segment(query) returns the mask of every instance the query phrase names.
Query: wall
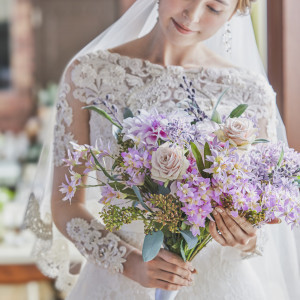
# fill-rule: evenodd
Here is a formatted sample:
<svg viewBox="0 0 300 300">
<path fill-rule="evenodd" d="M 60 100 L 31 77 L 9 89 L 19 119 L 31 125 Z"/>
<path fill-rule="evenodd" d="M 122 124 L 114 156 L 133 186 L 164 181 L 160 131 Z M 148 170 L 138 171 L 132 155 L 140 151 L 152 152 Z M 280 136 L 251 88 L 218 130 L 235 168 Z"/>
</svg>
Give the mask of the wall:
<svg viewBox="0 0 300 300">
<path fill-rule="evenodd" d="M 283 75 L 284 89 L 284 118 L 288 134 L 288 138 L 290 145 L 300 151 L 300 82 L 299 84 L 300 76 L 300 61 L 299 57 L 300 41 L 300 20 L 299 16 L 300 12 L 300 0 L 285 0 L 283 4 L 283 27 L 284 31 L 283 42 L 283 53 L 284 71 Z"/>
</svg>

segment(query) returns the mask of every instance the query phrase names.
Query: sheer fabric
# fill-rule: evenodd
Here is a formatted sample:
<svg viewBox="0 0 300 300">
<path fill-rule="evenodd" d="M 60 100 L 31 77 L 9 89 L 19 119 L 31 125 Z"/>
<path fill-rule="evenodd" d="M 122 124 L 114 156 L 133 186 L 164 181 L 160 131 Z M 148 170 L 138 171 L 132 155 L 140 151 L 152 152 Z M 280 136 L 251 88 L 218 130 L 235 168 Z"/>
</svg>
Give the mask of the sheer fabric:
<svg viewBox="0 0 300 300">
<path fill-rule="evenodd" d="M 71 129 L 81 125 L 86 121 L 81 114 L 77 114 L 81 106 L 93 103 L 99 98 L 103 98 L 108 94 L 114 95 L 110 103 L 119 106 L 120 119 L 122 115 L 122 108 L 128 107 L 135 113 L 142 108 L 148 110 L 155 107 L 160 112 L 170 112 L 183 106 L 186 96 L 180 86 L 184 76 L 191 80 L 198 94 L 199 105 L 207 112 L 211 112 L 218 96 L 226 88 L 231 87 L 219 106 L 221 113 L 228 113 L 237 105 L 243 103 L 249 104 L 249 113 L 258 118 L 261 130 L 261 137 L 275 141 L 277 136 L 275 127 L 276 119 L 275 93 L 267 82 L 264 77 L 240 68 L 219 69 L 215 68 L 185 70 L 184 68 L 176 66 L 163 67 L 140 59 L 134 59 L 117 54 L 113 54 L 106 50 L 100 50 L 95 53 L 82 56 L 68 70 L 68 76 L 61 88 L 62 92 L 58 105 L 57 126 L 63 127 L 62 134 L 56 136 L 55 146 L 57 157 L 56 164 L 59 168 L 61 158 L 65 157 L 68 145 L 63 140 L 65 136 L 73 136 L 72 140 L 78 142 L 82 141 L 77 129 L 77 137 Z M 260 267 L 270 263 L 264 257 L 241 260 L 241 252 L 231 248 L 224 248 L 213 242 L 194 260 L 194 265 L 199 271 L 194 287 L 182 289 L 178 295 L 177 299 L 269 299 L 270 295 L 274 296 L 273 289 L 269 287 L 274 280 L 278 284 L 276 299 L 289 299 L 287 286 L 281 271 L 280 261 L 277 257 L 276 276 L 266 279 L 260 276 L 265 270 Z M 151 289 L 146 289 L 131 281 L 120 274 L 112 274 L 88 261 L 81 273 L 78 281 L 68 299 L 142 299 L 153 299 L 155 292 Z M 117 146 L 112 139 L 112 129 L 110 124 L 92 112 L 89 118 L 89 142 L 94 145 L 100 138 L 104 144 L 110 142 L 112 150 L 117 151 Z M 124 226 L 120 231 L 114 233 L 130 244 L 141 249 L 144 235 L 141 224 Z M 265 255 L 270 255 L 272 239 L 271 228 L 265 228 L 265 232 L 261 236 L 261 243 L 267 246 L 268 251 Z M 67 116 L 68 123 L 60 116 Z"/>
<path fill-rule="evenodd" d="M 280 135 L 284 139 L 284 129 L 282 125 L 276 128 L 279 119 L 276 115 L 275 94 L 265 78 L 257 74 L 262 72 L 249 17 L 236 18 L 233 35 L 237 42 L 233 46 L 233 55 L 231 59 L 236 66 L 249 66 L 257 73 L 253 73 L 242 68 L 186 70 L 180 67 L 172 66 L 166 68 L 140 60 L 109 53 L 107 49 L 144 35 L 151 30 L 156 22 L 157 14 L 156 0 L 138 0 L 122 18 L 88 45 L 71 60 L 62 76 L 58 98 L 53 157 L 55 169 L 62 168 L 60 159 L 66 156 L 70 141 L 81 143 L 94 143 L 101 138 L 104 142 L 111 141 L 113 150 L 117 147 L 111 139 L 111 125 L 93 113 L 81 110 L 82 106 L 92 103 L 97 97 L 114 94 L 113 102 L 121 108 L 128 106 L 135 112 L 141 108 L 149 109 L 154 107 L 162 111 L 171 111 L 181 105 L 184 98 L 183 92 L 179 87 L 183 74 L 193 81 L 196 89 L 207 92 L 208 97 L 199 97 L 200 106 L 209 113 L 216 102 L 216 98 L 227 85 L 231 87 L 220 107 L 223 113 L 227 113 L 239 103 L 250 103 L 249 113 L 258 117 L 262 136 L 274 140 Z M 205 270 L 195 287 L 181 291 L 178 297 L 182 299 L 187 296 L 192 299 L 209 299 L 211 292 L 215 290 L 213 299 L 240 299 L 256 289 L 253 299 L 267 299 L 274 291 L 270 288 L 273 282 L 278 289 L 274 296 L 283 295 L 280 299 L 291 299 L 300 292 L 294 287 L 295 280 L 299 280 L 299 274 L 296 274 L 297 256 L 295 241 L 284 224 L 274 228 L 268 228 L 269 233 L 262 240 L 266 241 L 269 235 L 268 252 L 263 257 L 241 262 L 240 253 L 228 248 L 222 248 L 212 242 L 198 259 L 196 267 Z M 73 246 L 60 235 L 51 224 L 50 195 L 51 185 L 44 183 L 51 182 L 52 174 L 47 147 L 44 152 L 31 199 L 26 213 L 25 224 L 35 232 L 38 238 L 35 250 L 41 268 L 46 275 L 57 279 L 58 289 L 71 290 L 77 278 L 69 272 L 69 251 Z M 86 254 L 88 261 L 69 299 L 131 299 L 153 299 L 153 291 L 141 287 L 120 274 L 111 273 L 95 264 L 94 258 Z M 91 223 L 97 217 L 99 193 L 95 192 L 94 196 L 89 193 L 84 197 L 89 201 L 84 205 L 81 201 L 61 210 L 57 215 L 58 227 L 65 229 L 63 233 L 68 237 L 67 223 L 76 217 Z M 122 239 L 114 249 L 119 252 L 121 245 L 130 250 L 130 245 L 141 248 L 143 239 L 142 226 L 136 225 L 125 227 L 114 234 Z M 221 49 L 216 34 L 210 42 L 211 50 Z M 271 251 L 279 248 L 289 252 L 289 257 L 285 257 L 284 263 L 277 251 Z M 64 178 L 57 176 L 54 186 L 60 185 Z M 210 284 L 219 278 L 220 285 L 218 289 Z M 275 267 L 271 277 L 266 271 L 273 267 L 273 260 Z M 241 289 L 245 282 L 249 283 L 249 288 Z M 247 53 L 242 49 L 246 44 L 241 41 L 247 41 Z M 242 53 L 250 54 L 243 57 L 237 55 Z M 281 236 L 278 240 L 272 240 L 274 236 Z M 283 248 L 281 244 L 290 245 Z M 249 30 L 245 36 L 245 28 Z M 288 281 L 284 280 L 287 273 Z M 88 211 L 87 206 L 93 207 Z M 211 261 L 210 267 L 206 264 Z M 236 281 L 236 286 L 231 285 Z"/>
</svg>

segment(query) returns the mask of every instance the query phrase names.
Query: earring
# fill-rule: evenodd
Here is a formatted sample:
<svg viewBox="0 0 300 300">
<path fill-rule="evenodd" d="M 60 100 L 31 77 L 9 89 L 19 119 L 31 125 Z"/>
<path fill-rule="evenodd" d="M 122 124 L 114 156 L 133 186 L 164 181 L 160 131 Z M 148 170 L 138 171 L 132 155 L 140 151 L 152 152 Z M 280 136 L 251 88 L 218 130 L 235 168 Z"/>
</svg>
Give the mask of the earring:
<svg viewBox="0 0 300 300">
<path fill-rule="evenodd" d="M 231 54 L 232 48 L 232 35 L 231 26 L 230 22 L 227 22 L 225 26 L 225 32 L 223 34 L 223 42 L 225 49 L 225 51 L 229 54 Z"/>
</svg>

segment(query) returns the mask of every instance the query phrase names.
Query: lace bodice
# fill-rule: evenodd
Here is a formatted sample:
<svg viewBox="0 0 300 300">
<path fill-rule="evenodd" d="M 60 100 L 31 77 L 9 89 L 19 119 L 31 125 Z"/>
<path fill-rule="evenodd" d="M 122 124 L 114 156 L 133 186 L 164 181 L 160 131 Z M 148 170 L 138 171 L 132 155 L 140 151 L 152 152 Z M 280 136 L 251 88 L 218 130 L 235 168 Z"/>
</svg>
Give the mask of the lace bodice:
<svg viewBox="0 0 300 300">
<path fill-rule="evenodd" d="M 73 65 L 66 77 L 70 76 L 70 82 L 65 81 L 61 86 L 58 103 L 57 126 L 55 133 L 55 164 L 59 166 L 66 153 L 66 149 L 69 145 L 70 140 L 77 141 L 73 134 L 67 130 L 73 121 L 72 108 L 69 98 L 73 101 L 79 100 L 83 105 L 91 104 L 105 98 L 107 94 L 112 95 L 110 102 L 120 108 L 129 107 L 135 114 L 140 109 L 148 110 L 154 108 L 161 112 L 170 112 L 183 105 L 187 95 L 180 86 L 183 81 L 183 75 L 193 82 L 193 86 L 197 92 L 197 100 L 201 108 L 209 115 L 214 107 L 219 96 L 225 89 L 229 88 L 219 106 L 220 112 L 227 114 L 239 104 L 244 103 L 249 105 L 247 112 L 258 119 L 261 131 L 261 135 L 271 140 L 276 139 L 276 132 L 275 93 L 264 77 L 240 68 L 217 68 L 185 69 L 179 66 L 171 66 L 165 67 L 142 60 L 124 56 L 104 50 L 80 57 Z M 94 143 L 100 138 L 106 143 L 110 142 L 113 149 L 117 147 L 112 138 L 112 128 L 110 123 L 92 112 L 90 119 L 90 143 Z M 123 111 L 118 111 L 121 119 Z"/>
<path fill-rule="evenodd" d="M 193 83 L 201 109 L 210 115 L 221 93 L 226 89 L 228 90 L 221 102 L 218 109 L 222 114 L 227 114 L 239 104 L 245 103 L 249 105 L 248 114 L 256 117 L 261 130 L 260 135 L 271 140 L 276 140 L 276 132 L 275 93 L 264 77 L 240 68 L 213 68 L 187 69 L 177 66 L 164 67 L 147 61 L 114 54 L 106 50 L 101 50 L 85 55 L 72 62 L 63 74 L 58 97 L 56 123 L 54 134 L 54 164 L 57 168 L 62 165 L 62 159 L 66 157 L 71 140 L 80 144 L 88 143 L 94 145 L 100 138 L 105 145 L 109 143 L 112 150 L 117 151 L 117 146 L 112 135 L 112 127 L 109 122 L 95 113 L 80 109 L 86 105 L 100 103 L 99 99 L 103 99 L 110 94 L 109 105 L 115 104 L 119 109 L 119 118 L 122 119 L 123 109 L 128 106 L 135 115 L 139 109 L 151 110 L 155 108 L 160 112 L 170 112 L 186 104 L 184 100 L 188 97 L 180 86 L 183 81 L 183 76 Z M 124 248 L 118 248 L 117 243 L 119 239 L 112 234 L 106 238 L 99 234 L 91 242 L 87 239 L 76 239 L 75 231 L 78 222 L 85 225 L 88 231 L 95 233 L 93 226 L 89 225 L 83 220 L 79 221 L 79 215 L 68 223 L 67 228 L 68 233 L 82 253 L 93 262 L 97 261 L 97 256 L 104 249 L 108 253 L 113 253 L 118 259 L 118 263 L 108 262 L 115 269 L 122 268 L 121 263 L 126 259 Z M 229 257 L 223 247 L 211 242 L 200 257 L 196 258 L 195 263 L 202 264 L 205 268 L 205 261 L 222 260 L 222 265 L 207 277 L 215 278 L 214 272 L 223 272 L 235 279 L 235 260 L 225 259 L 228 263 L 223 263 L 224 258 Z M 68 272 L 68 263 L 66 258 L 63 270 L 52 262 L 46 261 L 44 273 L 52 277 L 57 277 L 60 289 L 69 289 L 75 280 Z M 116 233 L 122 240 L 141 250 L 144 236 L 142 227 L 135 225 L 126 228 Z M 121 284 L 132 285 L 131 294 L 136 291 L 136 299 L 151 299 L 154 291 L 146 291 L 133 282 L 124 277 L 111 277 L 120 275 L 114 275 L 106 273 L 104 277 L 118 278 L 120 296 L 122 292 Z M 66 248 L 66 244 L 57 248 L 54 241 L 51 249 L 49 242 L 41 240 L 46 246 L 39 246 L 39 257 L 59 257 L 57 249 Z M 28 209 L 28 220 L 39 214 L 35 211 Z M 107 297 L 112 299 L 116 292 L 107 288 Z M 205 295 L 205 290 L 197 291 L 195 286 L 194 293 Z M 110 238 L 110 248 L 103 242 Z M 92 252 L 86 250 L 85 244 L 91 247 Z M 99 265 L 104 265 L 105 261 L 100 260 Z M 104 292 L 106 287 L 102 286 L 100 291 Z M 184 296 L 187 291 L 184 290 L 180 293 Z M 89 129 L 83 131 L 83 126 Z M 53 236 L 50 230 L 49 237 Z M 46 224 L 45 229 L 49 230 Z M 226 271 L 222 266 L 226 266 Z"/>
</svg>

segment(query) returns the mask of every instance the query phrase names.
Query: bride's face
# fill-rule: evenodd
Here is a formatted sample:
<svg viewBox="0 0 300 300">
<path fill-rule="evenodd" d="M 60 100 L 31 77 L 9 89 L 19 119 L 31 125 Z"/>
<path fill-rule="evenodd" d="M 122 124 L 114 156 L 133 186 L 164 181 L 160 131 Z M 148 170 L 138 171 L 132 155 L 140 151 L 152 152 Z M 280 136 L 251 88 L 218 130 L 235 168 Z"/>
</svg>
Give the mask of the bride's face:
<svg viewBox="0 0 300 300">
<path fill-rule="evenodd" d="M 159 11 L 159 23 L 164 35 L 171 43 L 183 46 L 191 45 L 206 40 L 215 34 L 231 17 L 234 13 L 238 0 L 160 0 Z"/>
</svg>

